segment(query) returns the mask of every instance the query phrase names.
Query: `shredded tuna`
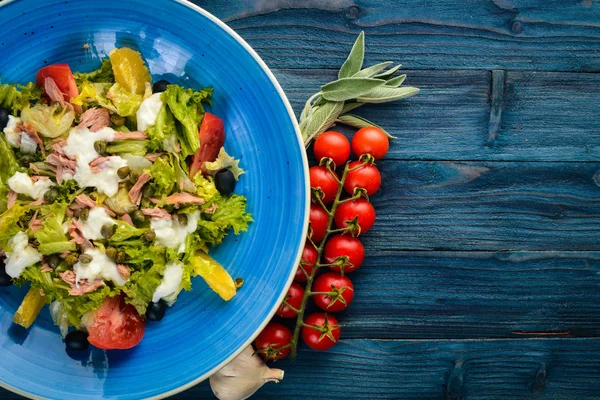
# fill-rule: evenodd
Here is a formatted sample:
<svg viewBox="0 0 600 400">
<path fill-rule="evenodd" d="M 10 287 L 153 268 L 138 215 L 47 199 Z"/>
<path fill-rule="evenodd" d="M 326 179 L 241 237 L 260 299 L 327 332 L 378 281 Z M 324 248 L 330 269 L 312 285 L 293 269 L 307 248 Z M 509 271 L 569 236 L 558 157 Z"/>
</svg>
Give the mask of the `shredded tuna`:
<svg viewBox="0 0 600 400">
<path fill-rule="evenodd" d="M 35 172 L 33 173 L 39 174 L 40 172 L 39 168 L 34 164 L 32 163 L 30 163 L 29 167 Z"/>
<path fill-rule="evenodd" d="M 50 179 L 46 176 L 34 175 L 30 177 L 33 182 L 41 181 Z"/>
<path fill-rule="evenodd" d="M 69 294 L 73 296 L 78 296 L 93 292 L 99 288 L 105 286 L 105 283 L 101 280 L 96 280 L 92 283 L 88 283 L 86 279 L 85 281 L 80 282 L 70 289 Z"/>
<path fill-rule="evenodd" d="M 165 210 L 160 208 L 148 208 L 144 209 L 140 209 L 144 215 L 149 216 L 153 219 L 171 219 L 171 215 Z"/>
<path fill-rule="evenodd" d="M 147 135 L 143 132 L 139 131 L 134 131 L 132 132 L 123 133 L 119 132 L 115 132 L 113 141 L 114 140 L 118 140 L 135 139 L 146 139 Z"/>
<path fill-rule="evenodd" d="M 63 180 L 63 175 L 64 171 L 63 166 L 60 162 L 56 167 L 56 180 L 58 184 L 62 184 Z"/>
<path fill-rule="evenodd" d="M 26 134 L 32 138 L 38 145 L 39 146 L 43 156 L 45 156 L 45 149 L 43 141 L 42 141 L 37 132 L 31 125 L 24 123 L 20 123 L 14 131 Z"/>
<path fill-rule="evenodd" d="M 187 193 L 176 193 L 166 198 L 165 201 L 166 204 L 172 204 L 176 206 L 183 204 L 190 204 L 201 205 L 205 203 L 205 201 L 203 198 Z"/>
<path fill-rule="evenodd" d="M 71 241 L 81 245 L 84 244 L 85 240 L 86 240 L 82 233 L 83 227 L 80 221 L 76 220 L 72 220 L 69 226 L 69 234 L 71 238 Z"/>
<path fill-rule="evenodd" d="M 46 262 L 44 262 L 41 267 L 41 272 L 52 272 L 53 270 L 53 268 Z"/>
<path fill-rule="evenodd" d="M 67 271 L 60 273 L 59 274 L 60 278 L 66 283 L 73 287 L 76 283 L 76 276 L 75 272 L 71 270 L 67 270 Z"/>
<path fill-rule="evenodd" d="M 122 264 L 117 264 L 117 270 L 118 272 L 124 280 L 126 280 L 130 277 L 131 273 L 131 272 L 130 268 Z"/>
<path fill-rule="evenodd" d="M 46 159 L 47 162 L 54 166 L 61 164 L 65 170 L 72 170 L 74 173 L 77 167 L 77 163 L 76 160 L 66 157 L 58 153 L 52 152 Z"/>
<path fill-rule="evenodd" d="M 209 214 L 214 214 L 217 208 L 218 207 L 216 203 L 213 203 L 213 204 L 202 212 Z"/>
<path fill-rule="evenodd" d="M 152 203 L 156 204 L 160 204 L 161 202 L 161 200 L 156 198 L 151 198 L 149 199 Z"/>
<path fill-rule="evenodd" d="M 59 257 L 62 259 L 65 259 L 70 253 L 70 251 L 66 250 L 62 253 L 61 253 Z"/>
<path fill-rule="evenodd" d="M 46 77 L 44 81 L 44 87 L 45 91 L 48 96 L 53 102 L 58 102 L 64 108 L 67 104 L 64 98 L 66 96 L 61 92 L 56 83 L 51 77 Z"/>
<path fill-rule="evenodd" d="M 153 162 L 154 162 L 160 157 L 167 153 L 162 152 L 160 153 L 150 153 L 145 155 L 145 157 L 148 161 Z"/>
<path fill-rule="evenodd" d="M 9 208 L 13 206 L 16 202 L 18 194 L 15 191 L 11 190 L 10 190 L 8 194 L 7 201 L 7 207 Z"/>
<path fill-rule="evenodd" d="M 80 122 L 77 127 L 80 128 L 88 128 L 92 132 L 96 132 L 104 128 L 109 126 L 111 122 L 110 114 L 108 110 L 101 108 L 90 108 L 82 114 Z"/>
<path fill-rule="evenodd" d="M 153 178 L 147 173 L 142 173 L 135 184 L 128 193 L 128 196 L 131 202 L 137 205 L 139 205 L 141 201 L 142 193 L 142 189 L 145 184 Z"/>
<path fill-rule="evenodd" d="M 116 217 L 116 213 L 107 206 L 106 205 L 102 205 L 102 206 L 105 210 L 109 216 L 114 217 Z"/>
<path fill-rule="evenodd" d="M 42 219 L 38 219 L 37 217 L 39 210 L 36 210 L 31 220 L 30 219 L 29 227 L 31 231 L 35 232 L 39 230 L 43 227 L 43 221 Z"/>
<path fill-rule="evenodd" d="M 73 210 L 71 208 L 67 208 L 65 211 L 66 215 L 69 217 L 73 217 L 74 215 Z"/>
<path fill-rule="evenodd" d="M 30 203 L 30 206 L 37 206 L 41 205 L 45 203 L 45 200 L 43 198 L 39 198 L 41 199 L 38 199 Z"/>
<path fill-rule="evenodd" d="M 92 208 L 96 206 L 96 205 L 95 201 L 85 194 L 79 194 L 75 199 L 75 200 L 77 204 L 85 207 Z"/>
<path fill-rule="evenodd" d="M 124 214 L 120 216 L 119 219 L 120 220 L 132 226 L 134 226 L 133 222 L 129 214 Z"/>
<path fill-rule="evenodd" d="M 178 143 L 177 142 L 174 146 L 174 151 L 177 153 L 181 152 L 181 145 Z"/>
<path fill-rule="evenodd" d="M 44 297 L 45 295 L 45 293 L 43 289 L 39 289 L 39 293 L 41 297 Z"/>
<path fill-rule="evenodd" d="M 93 167 L 98 167 L 107 162 L 110 161 L 111 157 L 112 156 L 104 156 L 106 157 L 101 157 L 97 158 L 89 163 L 90 167 L 95 168 Z"/>
</svg>

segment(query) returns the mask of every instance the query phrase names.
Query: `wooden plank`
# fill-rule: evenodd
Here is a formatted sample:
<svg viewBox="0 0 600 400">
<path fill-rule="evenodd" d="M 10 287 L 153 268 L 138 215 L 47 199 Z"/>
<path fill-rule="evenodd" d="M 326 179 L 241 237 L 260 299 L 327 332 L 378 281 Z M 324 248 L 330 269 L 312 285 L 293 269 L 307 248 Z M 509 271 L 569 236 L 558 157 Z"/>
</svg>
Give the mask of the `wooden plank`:
<svg viewBox="0 0 600 400">
<path fill-rule="evenodd" d="M 299 358 L 293 364 L 288 361 L 278 362 L 273 366 L 286 370 L 285 379 L 279 384 L 267 384 L 256 395 L 256 399 L 304 399 L 335 400 L 343 398 L 360 399 L 461 399 L 465 400 L 520 399 L 598 399 L 600 392 L 598 373 L 600 366 L 600 339 L 556 339 L 552 340 L 500 340 L 394 341 L 344 340 L 326 354 L 305 349 L 299 353 Z M 207 382 L 174 397 L 176 399 L 213 399 Z"/>
<path fill-rule="evenodd" d="M 511 250 L 600 251 L 600 189 L 597 182 L 600 163 L 490 162 L 417 162 L 385 160 L 378 162 L 382 176 L 382 189 L 371 198 L 377 213 L 375 225 L 367 234 L 368 248 L 375 252 L 379 250 L 486 250 L 490 251 Z"/>
<path fill-rule="evenodd" d="M 593 1 L 561 2 L 510 0 L 458 2 L 450 0 L 424 0 L 417 4 L 409 0 L 398 0 L 391 3 L 386 0 L 336 0 L 332 1 L 258 0 L 239 2 L 204 0 L 193 1 L 223 19 L 253 46 L 272 68 L 339 68 L 358 33 L 362 30 L 366 32 L 368 51 L 366 61 L 372 63 L 391 60 L 401 62 L 413 69 L 524 69 L 529 70 L 600 71 L 600 7 Z"/>
<path fill-rule="evenodd" d="M 349 276 L 355 286 L 355 295 L 352 305 L 338 317 L 344 326 L 343 338 L 376 338 L 380 339 L 419 338 L 552 337 L 598 336 L 600 332 L 600 252 L 587 253 L 567 252 L 528 252 L 506 253 L 474 252 L 389 252 L 373 250 L 366 240 L 367 259 L 361 268 Z"/>
<path fill-rule="evenodd" d="M 388 158 L 404 160 L 485 160 L 512 161 L 518 160 L 537 161 L 598 161 L 600 157 L 600 136 L 597 128 L 600 116 L 600 74 L 554 73 L 495 71 L 493 75 L 488 71 L 411 71 L 403 71 L 408 74 L 406 84 L 416 86 L 422 89 L 418 95 L 409 99 L 389 104 L 362 107 L 357 113 L 381 125 L 399 139 L 392 142 Z M 276 70 L 275 73 L 298 115 L 307 99 L 323 84 L 335 78 L 335 70 Z"/>
</svg>

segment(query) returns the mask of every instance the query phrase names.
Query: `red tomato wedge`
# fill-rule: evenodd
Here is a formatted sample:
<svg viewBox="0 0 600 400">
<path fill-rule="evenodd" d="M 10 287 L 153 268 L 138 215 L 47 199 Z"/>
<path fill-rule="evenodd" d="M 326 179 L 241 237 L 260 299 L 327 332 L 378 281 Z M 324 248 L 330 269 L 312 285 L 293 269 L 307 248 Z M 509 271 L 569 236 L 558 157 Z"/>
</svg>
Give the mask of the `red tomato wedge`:
<svg viewBox="0 0 600 400">
<path fill-rule="evenodd" d="M 211 162 L 216 159 L 221 148 L 224 144 L 225 138 L 225 133 L 223 121 L 218 117 L 213 114 L 206 112 L 204 115 L 199 131 L 199 135 L 200 147 L 197 152 L 193 157 L 190 167 L 190 177 L 193 178 L 201 169 L 204 162 Z"/>
<path fill-rule="evenodd" d="M 123 349 L 129 349 L 138 345 L 144 336 L 145 326 L 145 321 L 137 312 L 133 306 L 126 304 L 122 296 L 116 297 L 107 297 L 102 305 L 94 314 L 91 318 L 88 327 L 89 337 L 88 342 L 98 348 L 106 350 Z"/>
<path fill-rule="evenodd" d="M 74 77 L 68 64 L 64 63 L 65 64 L 55 64 L 44 67 L 39 70 L 36 77 L 36 85 L 41 88 L 44 88 L 44 82 L 46 77 L 52 78 L 55 82 L 57 86 L 63 94 L 65 101 L 69 102 L 73 98 L 77 97 L 79 94 L 77 86 Z"/>
</svg>

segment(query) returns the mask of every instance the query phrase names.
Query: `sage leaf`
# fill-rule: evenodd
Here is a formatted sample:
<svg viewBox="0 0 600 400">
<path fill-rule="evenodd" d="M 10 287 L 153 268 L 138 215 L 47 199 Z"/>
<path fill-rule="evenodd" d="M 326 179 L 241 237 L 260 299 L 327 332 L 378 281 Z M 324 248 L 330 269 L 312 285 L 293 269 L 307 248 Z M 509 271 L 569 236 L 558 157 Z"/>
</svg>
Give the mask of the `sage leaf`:
<svg viewBox="0 0 600 400">
<path fill-rule="evenodd" d="M 340 69 L 338 75 L 338 79 L 350 77 L 352 76 L 361 70 L 364 58 L 364 32 L 361 32 L 356 40 L 348 57 Z"/>
<path fill-rule="evenodd" d="M 356 78 L 352 77 L 350 78 L 343 78 L 327 84 L 321 87 L 322 98 L 329 101 L 344 101 L 356 98 L 362 96 L 377 87 L 382 86 L 387 82 L 381 79 L 365 78 Z"/>
<path fill-rule="evenodd" d="M 409 97 L 414 95 L 418 93 L 420 89 L 413 87 L 404 87 L 396 88 L 387 86 L 383 86 L 374 88 L 368 92 L 361 96 L 356 98 L 356 101 L 362 103 L 382 103 L 394 101 L 400 99 Z"/>
<path fill-rule="evenodd" d="M 314 139 L 334 124 L 337 118 L 338 118 L 343 107 L 343 102 L 327 102 L 316 108 L 313 113 L 310 121 L 302 133 L 303 138 L 306 146 Z"/>
<path fill-rule="evenodd" d="M 345 102 L 345 103 L 342 110 L 340 114 L 345 114 L 363 105 L 364 105 L 364 103 L 350 102 Z"/>
<path fill-rule="evenodd" d="M 378 125 L 373 123 L 366 119 L 362 117 L 352 114 L 346 114 L 338 117 L 337 121 L 343 124 L 360 129 L 360 128 L 371 127 L 375 127 L 380 129 L 390 138 L 396 138 L 390 134 Z"/>
<path fill-rule="evenodd" d="M 370 78 L 375 76 L 375 75 L 383 70 L 393 63 L 391 62 L 383 62 L 364 69 L 360 71 L 353 75 L 353 77 L 357 78 L 358 77 L 363 77 Z"/>
<path fill-rule="evenodd" d="M 403 83 L 406 77 L 406 74 L 404 74 L 391 79 L 390 79 L 386 82 L 385 86 L 398 87 Z"/>
<path fill-rule="evenodd" d="M 374 76 L 374 78 L 384 79 L 387 80 L 391 78 L 394 74 L 396 72 L 400 69 L 402 65 L 400 64 L 396 66 L 391 68 L 388 70 Z"/>
</svg>

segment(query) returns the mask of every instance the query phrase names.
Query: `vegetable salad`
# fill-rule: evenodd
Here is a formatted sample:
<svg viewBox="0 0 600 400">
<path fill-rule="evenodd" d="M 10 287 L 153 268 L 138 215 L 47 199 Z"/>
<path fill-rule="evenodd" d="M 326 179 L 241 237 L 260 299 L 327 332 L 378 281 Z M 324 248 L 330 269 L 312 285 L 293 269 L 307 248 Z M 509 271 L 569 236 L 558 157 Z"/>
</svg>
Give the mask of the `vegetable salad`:
<svg viewBox="0 0 600 400">
<path fill-rule="evenodd" d="M 226 301 L 236 294 L 236 284 L 223 267 L 208 255 L 209 249 L 221 243 L 227 234 L 244 232 L 252 220 L 246 209 L 246 198 L 233 193 L 236 181 L 243 172 L 224 147 L 225 132 L 222 120 L 204 109 L 211 104 L 212 88 L 190 89 L 162 80 L 154 83 L 140 54 L 128 48 L 114 49 L 95 72 L 72 74 L 68 64 L 57 64 L 41 68 L 34 82 L 23 85 L 0 84 L 0 179 L 0 247 L 4 255 L 0 268 L 0 286 L 31 284 L 31 288 L 13 320 L 28 328 L 46 302 L 71 351 L 87 348 L 87 342 L 104 349 L 131 348 L 142 339 L 146 320 L 160 320 L 181 291 L 191 289 L 191 278 L 199 275 Z"/>
</svg>

